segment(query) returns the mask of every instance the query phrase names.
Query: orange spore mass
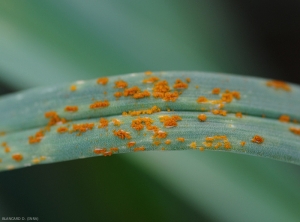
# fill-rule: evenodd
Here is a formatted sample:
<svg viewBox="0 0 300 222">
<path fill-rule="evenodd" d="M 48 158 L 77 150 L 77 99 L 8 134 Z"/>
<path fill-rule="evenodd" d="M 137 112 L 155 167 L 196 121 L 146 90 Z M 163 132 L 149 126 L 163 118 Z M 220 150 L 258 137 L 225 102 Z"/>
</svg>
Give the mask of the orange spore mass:
<svg viewBox="0 0 300 222">
<path fill-rule="evenodd" d="M 206 121 L 207 118 L 205 114 L 201 114 L 199 115 L 198 116 L 198 120 L 202 122 Z"/>
<path fill-rule="evenodd" d="M 252 139 L 251 141 L 254 143 L 256 143 L 260 144 L 264 142 L 264 138 L 258 135 L 255 135 Z"/>
<path fill-rule="evenodd" d="M 108 83 L 109 79 L 106 77 L 101 77 L 103 78 L 98 78 L 97 81 L 98 84 L 106 85 Z"/>
<path fill-rule="evenodd" d="M 290 117 L 287 115 L 282 115 L 279 117 L 279 121 L 282 122 L 289 122 L 290 121 Z"/>
<path fill-rule="evenodd" d="M 282 81 L 276 80 L 273 80 L 266 82 L 266 84 L 268 87 L 272 87 L 277 90 L 281 89 L 286 91 L 290 91 L 291 90 L 290 86 L 286 83 Z"/>
<path fill-rule="evenodd" d="M 23 160 L 23 155 L 19 153 L 14 154 L 12 155 L 12 159 L 13 159 L 18 162 L 21 162 L 19 161 Z"/>
<path fill-rule="evenodd" d="M 124 138 L 128 139 L 131 139 L 131 137 L 130 133 L 123 130 L 116 130 L 118 131 L 114 130 L 113 132 L 115 136 L 119 137 L 121 139 L 126 139 Z"/>
<path fill-rule="evenodd" d="M 107 107 L 110 105 L 109 101 L 107 100 L 103 101 L 97 101 L 90 105 L 90 109 L 102 108 Z"/>
<path fill-rule="evenodd" d="M 66 106 L 64 110 L 68 112 L 74 112 L 78 111 L 78 106 Z"/>
</svg>

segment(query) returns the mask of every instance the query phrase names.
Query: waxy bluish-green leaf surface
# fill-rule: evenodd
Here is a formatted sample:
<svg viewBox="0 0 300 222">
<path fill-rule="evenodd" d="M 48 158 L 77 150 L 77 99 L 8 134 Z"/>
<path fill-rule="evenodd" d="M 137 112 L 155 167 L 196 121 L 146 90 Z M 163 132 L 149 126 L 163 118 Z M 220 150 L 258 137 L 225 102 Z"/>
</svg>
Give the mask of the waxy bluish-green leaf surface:
<svg viewBox="0 0 300 222">
<path fill-rule="evenodd" d="M 128 87 L 137 86 L 152 93 L 153 84 L 141 82 L 146 78 L 152 77 L 140 73 L 111 77 L 106 85 L 97 84 L 96 80 L 83 81 L 47 88 L 35 89 L 3 97 L 0 101 L 0 131 L 5 131 L 6 135 L 0 138 L 0 142 L 6 142 L 10 148 L 10 152 L 6 152 L 2 148 L 0 157 L 2 160 L 1 169 L 21 167 L 31 165 L 33 161 L 42 156 L 46 158 L 40 163 L 47 163 L 89 157 L 98 155 L 93 152 L 95 148 L 107 148 L 115 147 L 119 149 L 116 153 L 132 152 L 136 147 L 143 147 L 147 150 L 165 150 L 198 149 L 202 147 L 212 150 L 221 150 L 267 157 L 293 163 L 300 164 L 300 137 L 289 131 L 290 126 L 297 127 L 297 124 L 279 122 L 278 118 L 283 114 L 288 115 L 293 119 L 300 120 L 300 105 L 299 100 L 300 90 L 298 86 L 290 84 L 291 91 L 279 90 L 266 86 L 267 80 L 263 79 L 220 74 L 192 72 L 162 72 L 151 74 L 163 80 L 167 80 L 172 90 L 175 80 L 190 78 L 189 88 L 183 90 L 178 99 L 174 102 L 151 97 L 139 99 L 128 97 L 115 98 L 113 94 L 117 91 L 123 91 L 114 87 L 115 81 L 122 79 L 128 83 Z M 56 131 L 61 125 L 51 127 L 50 132 L 46 132 L 44 137 L 40 143 L 28 144 L 28 137 L 33 135 L 40 129 L 46 126 L 48 121 L 43 114 L 51 110 L 56 111 L 59 116 L 70 121 L 64 125 L 72 129 L 72 124 L 83 123 L 94 123 L 96 127 L 80 135 L 76 133 L 65 133 L 61 134 Z M 121 115 L 123 111 L 148 109 L 155 105 L 163 111 L 150 115 L 144 115 L 153 119 L 155 125 L 168 134 L 167 138 L 157 140 L 161 143 L 154 145 L 153 132 L 145 129 L 139 132 L 131 128 L 131 122 L 135 117 Z M 221 95 L 212 95 L 211 90 L 216 87 L 221 88 L 221 93 L 227 90 L 240 92 L 241 98 L 225 104 L 224 109 L 228 112 L 227 116 L 214 115 L 209 111 L 219 107 L 211 102 L 203 103 L 197 103 L 197 97 L 204 96 L 210 100 L 220 100 Z M 216 149 L 214 143 L 212 147 L 205 147 L 203 143 L 207 137 L 212 137 L 217 135 L 226 135 L 231 146 L 228 150 L 223 146 Z M 167 128 L 159 121 L 159 117 L 165 115 L 179 115 L 182 119 L 176 127 Z M 106 108 L 92 109 L 88 106 L 96 100 L 108 100 L 111 104 Z M 123 140 L 114 135 L 113 130 L 123 130 L 130 133 L 132 138 Z M 109 128 L 97 128 L 100 117 L 106 117 L 109 121 Z M 74 113 L 65 112 L 64 108 L 68 105 L 76 105 L 80 109 Z M 264 138 L 264 142 L 260 144 L 250 142 L 256 133 Z M 19 153 L 23 155 L 23 160 L 17 162 L 11 158 L 14 153 Z M 196 117 L 201 113 L 207 114 L 207 121 L 201 123 Z M 118 119 L 123 123 L 119 126 L 113 126 L 112 119 Z M 126 145 L 129 141 L 133 141 L 137 144 L 130 148 Z M 234 117 L 236 112 L 240 112 L 244 114 L 243 118 Z M 71 85 L 77 85 L 77 91 L 70 91 Z M 176 139 L 183 136 L 186 140 L 182 143 Z M 169 138 L 172 142 L 168 146 L 164 142 Z M 245 145 L 241 147 L 240 141 L 246 141 Z M 190 145 L 194 142 L 196 143 L 196 148 Z M 168 108 L 172 112 L 166 112 Z"/>
</svg>

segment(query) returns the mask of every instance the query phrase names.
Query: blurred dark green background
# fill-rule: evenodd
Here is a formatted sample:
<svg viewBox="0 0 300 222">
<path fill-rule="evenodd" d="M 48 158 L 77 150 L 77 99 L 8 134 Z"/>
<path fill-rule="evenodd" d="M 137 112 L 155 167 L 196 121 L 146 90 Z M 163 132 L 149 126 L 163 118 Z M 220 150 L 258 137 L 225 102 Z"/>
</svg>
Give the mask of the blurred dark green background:
<svg viewBox="0 0 300 222">
<path fill-rule="evenodd" d="M 230 73 L 279 79 L 300 84 L 300 1 L 251 1 L 247 2 L 234 0 L 196 1 L 163 0 L 141 1 L 136 0 L 88 1 L 71 0 L 53 1 L 0 1 L 0 93 L 5 94 L 33 87 L 52 85 L 84 79 L 149 70 L 157 71 L 166 70 L 193 70 Z M 174 151 L 161 153 L 155 152 L 116 155 L 109 158 L 101 157 L 40 166 L 0 173 L 0 218 L 10 216 L 39 217 L 40 221 L 299 221 L 300 192 L 300 167 L 267 159 L 219 152 Z"/>
</svg>

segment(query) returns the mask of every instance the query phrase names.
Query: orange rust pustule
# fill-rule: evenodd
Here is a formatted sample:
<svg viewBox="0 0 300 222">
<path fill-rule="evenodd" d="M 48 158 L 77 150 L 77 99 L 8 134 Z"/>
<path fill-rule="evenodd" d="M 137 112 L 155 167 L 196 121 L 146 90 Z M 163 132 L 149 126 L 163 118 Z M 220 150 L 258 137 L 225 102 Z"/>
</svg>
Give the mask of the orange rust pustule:
<svg viewBox="0 0 300 222">
<path fill-rule="evenodd" d="M 208 102 L 208 99 L 206 97 L 202 96 L 200 96 L 197 100 L 198 103 L 204 103 Z"/>
<path fill-rule="evenodd" d="M 247 143 L 245 141 L 241 141 L 240 144 L 242 146 L 243 146 Z"/>
<path fill-rule="evenodd" d="M 251 141 L 254 143 L 260 144 L 264 142 L 264 138 L 258 135 L 255 135 L 252 139 Z"/>
<path fill-rule="evenodd" d="M 96 154 L 104 154 L 105 153 L 107 149 L 105 148 L 96 148 L 92 151 Z"/>
<path fill-rule="evenodd" d="M 300 128 L 292 127 L 290 127 L 289 130 L 293 133 L 300 136 Z"/>
<path fill-rule="evenodd" d="M 194 149 L 196 149 L 197 145 L 196 142 L 192 142 L 189 146 Z"/>
<path fill-rule="evenodd" d="M 129 139 L 131 139 L 131 137 L 130 133 L 120 129 L 120 130 L 115 131 L 117 130 L 115 130 L 113 131 L 114 135 L 120 138 L 121 139 L 126 139 L 124 138 Z"/>
<path fill-rule="evenodd" d="M 104 108 L 109 106 L 110 104 L 108 100 L 103 100 L 105 101 L 97 101 L 90 105 L 90 109 Z"/>
<path fill-rule="evenodd" d="M 206 121 L 207 117 L 205 114 L 201 114 L 199 115 L 198 116 L 198 120 L 202 122 Z"/>
<path fill-rule="evenodd" d="M 12 155 L 12 159 L 13 159 L 18 162 L 22 161 L 23 159 L 23 155 L 19 153 L 14 154 Z"/>
<path fill-rule="evenodd" d="M 112 121 L 114 126 L 119 126 L 123 123 L 118 119 L 113 119 Z"/>
<path fill-rule="evenodd" d="M 5 136 L 7 134 L 3 131 L 0 132 L 0 137 L 3 136 Z"/>
<path fill-rule="evenodd" d="M 132 98 L 139 99 L 147 97 L 151 97 L 149 96 L 151 95 L 149 91 L 145 90 L 145 91 L 136 93 L 132 96 L 134 97 Z"/>
<path fill-rule="evenodd" d="M 66 119 L 62 118 L 61 119 L 55 111 L 49 111 L 45 113 L 44 116 L 49 119 L 50 119 L 47 125 L 50 126 L 52 126 L 58 123 L 66 123 L 67 121 Z"/>
<path fill-rule="evenodd" d="M 120 150 L 116 147 L 112 147 L 111 149 L 110 147 L 110 151 L 114 153 L 114 152 L 118 152 Z"/>
<path fill-rule="evenodd" d="M 283 81 L 275 80 L 270 80 L 272 81 L 267 81 L 266 84 L 268 87 L 272 87 L 276 90 L 280 90 L 291 91 L 291 89 L 289 85 Z"/>
<path fill-rule="evenodd" d="M 143 151 L 145 151 L 145 147 L 143 146 L 141 147 L 137 147 L 133 149 L 134 152 Z"/>
<path fill-rule="evenodd" d="M 158 140 L 154 140 L 156 141 L 153 141 L 153 145 L 156 145 L 157 146 L 161 144 L 162 143 Z"/>
<path fill-rule="evenodd" d="M 213 88 L 212 90 L 212 94 L 216 94 L 216 95 L 220 93 L 220 88 Z"/>
<path fill-rule="evenodd" d="M 89 130 L 92 130 L 94 127 L 94 123 L 85 123 L 81 124 L 73 124 L 73 131 L 85 132 Z"/>
<path fill-rule="evenodd" d="M 77 112 L 78 110 L 78 106 L 66 106 L 64 110 L 64 111 L 69 112 Z"/>
<path fill-rule="evenodd" d="M 176 91 L 172 92 L 166 92 L 163 97 L 162 99 L 166 101 L 170 101 L 174 102 L 178 99 L 179 95 L 180 94 Z"/>
<path fill-rule="evenodd" d="M 159 118 L 162 123 L 163 121 L 164 127 L 170 128 L 171 127 L 176 127 L 177 125 L 177 121 L 181 121 L 183 119 L 180 116 L 176 115 L 172 116 L 163 116 Z"/>
<path fill-rule="evenodd" d="M 122 115 L 138 116 L 142 114 L 147 114 L 149 115 L 154 113 L 159 112 L 161 111 L 159 107 L 155 106 L 152 107 L 152 108 L 145 110 L 139 110 L 133 111 L 123 112 Z"/>
<path fill-rule="evenodd" d="M 132 141 L 131 141 L 127 143 L 127 147 L 129 148 L 136 145 L 136 142 Z"/>
<path fill-rule="evenodd" d="M 98 78 L 97 81 L 98 84 L 105 85 L 108 83 L 109 79 L 106 77 L 101 77 L 103 78 Z"/>
<path fill-rule="evenodd" d="M 153 138 L 162 139 L 166 138 L 168 134 L 167 132 L 161 131 L 155 131 Z"/>
<path fill-rule="evenodd" d="M 119 80 L 115 82 L 115 88 L 126 88 L 128 85 L 128 83 L 122 80 Z"/>
<path fill-rule="evenodd" d="M 232 93 L 228 92 L 230 93 L 223 93 L 221 99 L 223 102 L 230 103 L 232 101 L 233 97 Z"/>
<path fill-rule="evenodd" d="M 199 149 L 200 151 L 204 151 L 205 150 L 204 147 L 200 147 Z"/>
<path fill-rule="evenodd" d="M 101 118 L 99 121 L 98 129 L 99 128 L 103 128 L 107 127 L 109 123 L 108 120 L 104 119 L 106 118 Z"/>
<path fill-rule="evenodd" d="M 138 86 L 134 86 L 130 88 L 124 90 L 123 94 L 125 97 L 130 96 L 134 96 L 134 94 L 136 94 L 142 91 L 141 90 Z"/>
<path fill-rule="evenodd" d="M 11 147 L 6 146 L 4 149 L 5 152 L 7 153 L 11 151 L 10 148 Z"/>
<path fill-rule="evenodd" d="M 76 91 L 77 89 L 76 85 L 71 85 L 70 87 L 70 91 Z"/>
<path fill-rule="evenodd" d="M 158 81 L 160 79 L 157 77 L 153 77 L 155 76 L 142 80 L 144 81 L 141 82 L 146 83 L 153 83 Z"/>
<path fill-rule="evenodd" d="M 173 87 L 175 89 L 184 89 L 188 88 L 188 84 L 179 79 L 177 79 L 174 84 Z"/>
<path fill-rule="evenodd" d="M 231 93 L 234 98 L 239 100 L 241 98 L 240 93 L 241 92 L 236 91 L 232 91 Z"/>
<path fill-rule="evenodd" d="M 182 142 L 186 141 L 185 140 L 185 138 L 181 137 L 177 138 L 177 141 Z"/>
<path fill-rule="evenodd" d="M 105 156 L 111 156 L 113 153 L 110 151 L 106 151 L 108 152 L 104 152 L 103 155 L 103 156 L 107 157 Z"/>
<path fill-rule="evenodd" d="M 186 82 L 189 83 L 191 82 L 191 80 L 188 76 L 188 78 L 186 78 Z"/>
<path fill-rule="evenodd" d="M 279 117 L 279 121 L 282 122 L 289 122 L 290 121 L 290 117 L 287 115 L 282 115 Z"/>
<path fill-rule="evenodd" d="M 42 139 L 44 136 L 44 132 L 41 130 L 39 131 L 33 136 L 29 136 L 28 139 L 29 144 L 39 143 Z"/>
<path fill-rule="evenodd" d="M 147 75 L 151 75 L 152 73 L 152 71 L 148 70 L 149 71 L 145 71 L 144 74 Z"/>
<path fill-rule="evenodd" d="M 242 118 L 243 117 L 241 112 L 238 112 L 234 115 L 238 118 Z"/>
<path fill-rule="evenodd" d="M 114 95 L 116 98 L 120 98 L 123 94 L 122 92 L 115 92 Z"/>
<path fill-rule="evenodd" d="M 60 126 L 62 127 L 57 128 L 57 132 L 60 133 L 64 133 L 68 132 L 68 128 L 64 126 Z"/>
<path fill-rule="evenodd" d="M 165 144 L 169 145 L 170 143 L 171 145 L 171 140 L 169 139 L 165 141 Z"/>
</svg>

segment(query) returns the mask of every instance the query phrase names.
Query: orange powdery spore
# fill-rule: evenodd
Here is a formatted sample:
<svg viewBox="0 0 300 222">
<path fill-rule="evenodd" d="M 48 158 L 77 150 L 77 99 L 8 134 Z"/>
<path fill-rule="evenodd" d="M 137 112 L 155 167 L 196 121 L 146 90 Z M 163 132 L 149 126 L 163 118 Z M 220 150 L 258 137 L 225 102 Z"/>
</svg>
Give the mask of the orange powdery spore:
<svg viewBox="0 0 300 222">
<path fill-rule="evenodd" d="M 60 133 L 64 133 L 68 132 L 68 128 L 64 126 L 60 126 L 62 127 L 57 128 L 57 132 Z"/>
<path fill-rule="evenodd" d="M 167 145 L 171 144 L 171 140 L 169 139 L 165 141 L 166 146 Z"/>
<path fill-rule="evenodd" d="M 120 98 L 123 94 L 122 92 L 115 92 L 114 95 L 116 98 Z"/>
<path fill-rule="evenodd" d="M 217 142 L 217 144 L 213 147 L 216 149 L 217 149 L 222 146 L 222 143 L 221 142 Z"/>
<path fill-rule="evenodd" d="M 141 118 L 136 119 L 132 120 L 132 122 L 131 127 L 136 130 L 139 131 L 144 129 L 144 124 L 143 126 Z"/>
<path fill-rule="evenodd" d="M 238 118 L 242 118 L 243 117 L 241 112 L 238 112 L 234 115 Z"/>
<path fill-rule="evenodd" d="M 220 115 L 222 116 L 226 116 L 227 115 L 227 111 L 225 110 L 220 110 Z"/>
<path fill-rule="evenodd" d="M 189 145 L 191 148 L 196 149 L 197 145 L 195 141 L 193 142 Z"/>
<path fill-rule="evenodd" d="M 156 141 L 153 141 L 153 145 L 157 146 L 161 144 L 162 143 L 158 140 L 154 140 Z"/>
<path fill-rule="evenodd" d="M 225 149 L 230 149 L 231 147 L 231 143 L 229 141 L 225 141 L 224 144 Z"/>
<path fill-rule="evenodd" d="M 267 81 L 266 84 L 268 87 L 272 87 L 276 90 L 280 90 L 280 89 L 282 90 L 289 91 L 291 90 L 290 86 L 286 83 L 282 81 L 276 80 L 270 80 L 272 81 Z"/>
<path fill-rule="evenodd" d="M 230 103 L 232 101 L 233 97 L 232 93 L 228 92 L 229 93 L 224 92 L 226 93 L 223 93 L 221 99 L 223 102 Z"/>
<path fill-rule="evenodd" d="M 161 131 L 155 131 L 153 138 L 162 139 L 166 138 L 168 134 L 167 132 Z"/>
<path fill-rule="evenodd" d="M 153 83 L 158 81 L 160 79 L 157 77 L 153 77 L 155 76 L 142 80 L 144 81 L 141 82 L 146 83 Z"/>
<path fill-rule="evenodd" d="M 137 142 L 131 141 L 127 143 L 127 147 L 129 148 L 137 144 L 135 143 Z"/>
<path fill-rule="evenodd" d="M 105 148 L 94 148 L 93 152 L 96 154 L 103 154 L 108 150 Z"/>
<path fill-rule="evenodd" d="M 209 101 L 206 97 L 202 96 L 200 96 L 197 100 L 198 103 L 205 103 Z"/>
<path fill-rule="evenodd" d="M 76 91 L 77 89 L 76 85 L 71 85 L 70 87 L 70 91 Z"/>
<path fill-rule="evenodd" d="M 292 127 L 290 127 L 289 130 L 293 133 L 300 136 L 300 128 Z"/>
<path fill-rule="evenodd" d="M 188 84 L 179 79 L 176 79 L 176 80 L 173 86 L 174 89 L 184 89 L 188 88 Z"/>
<path fill-rule="evenodd" d="M 258 135 L 255 135 L 252 139 L 251 141 L 254 143 L 260 144 L 264 142 L 264 138 Z"/>
<path fill-rule="evenodd" d="M 212 113 L 215 115 L 219 115 L 221 110 L 215 109 L 211 111 L 213 112 Z"/>
<path fill-rule="evenodd" d="M 106 77 L 101 77 L 103 78 L 98 78 L 97 81 L 98 84 L 105 85 L 108 83 L 109 79 Z"/>
<path fill-rule="evenodd" d="M 145 71 L 144 74 L 147 75 L 151 75 L 152 73 L 152 71 L 148 70 L 149 71 Z"/>
<path fill-rule="evenodd" d="M 241 146 L 245 146 L 246 142 L 245 141 L 241 141 L 240 144 Z"/>
<path fill-rule="evenodd" d="M 9 148 L 8 146 L 4 148 L 4 150 L 6 153 L 10 152 L 10 146 Z"/>
<path fill-rule="evenodd" d="M 28 139 L 29 144 L 39 143 L 42 139 L 44 136 L 44 132 L 41 130 L 39 131 L 33 136 L 29 136 Z"/>
<path fill-rule="evenodd" d="M 128 84 L 127 82 L 122 80 L 119 80 L 115 82 L 115 88 L 125 88 L 129 85 Z"/>
<path fill-rule="evenodd" d="M 73 131 L 85 132 L 89 130 L 92 130 L 94 127 L 94 123 L 85 123 L 81 124 L 73 124 Z"/>
<path fill-rule="evenodd" d="M 111 149 L 110 147 L 110 151 L 114 153 L 119 151 L 120 150 L 116 147 L 112 147 Z"/>
<path fill-rule="evenodd" d="M 191 82 L 191 80 L 188 76 L 188 78 L 186 78 L 186 82 L 189 83 Z"/>
<path fill-rule="evenodd" d="M 120 129 L 121 130 L 113 130 L 114 135 L 120 138 L 121 139 L 131 139 L 131 137 L 130 133 Z"/>
<path fill-rule="evenodd" d="M 282 115 L 279 117 L 279 121 L 282 122 L 289 122 L 290 121 L 290 117 L 287 115 Z"/>
<path fill-rule="evenodd" d="M 134 152 L 143 151 L 145 151 L 146 150 L 144 146 L 140 147 L 137 147 L 133 149 Z"/>
<path fill-rule="evenodd" d="M 182 119 L 181 117 L 177 115 L 172 115 L 174 116 L 162 116 L 159 118 L 161 123 L 162 121 L 164 125 L 164 127 L 168 128 L 172 127 L 176 127 L 177 125 L 177 121 L 181 121 Z"/>
<path fill-rule="evenodd" d="M 163 97 L 162 99 L 166 101 L 170 101 L 174 102 L 178 99 L 179 95 L 180 94 L 176 91 L 174 92 L 166 92 Z"/>
<path fill-rule="evenodd" d="M 240 93 L 241 92 L 236 91 L 232 91 L 231 93 L 234 98 L 239 100 L 241 98 Z"/>
<path fill-rule="evenodd" d="M 199 149 L 200 151 L 204 151 L 205 150 L 204 147 L 200 147 Z"/>
<path fill-rule="evenodd" d="M 207 117 L 205 114 L 201 114 L 199 115 L 198 116 L 198 120 L 202 122 L 206 121 Z"/>
<path fill-rule="evenodd" d="M 163 94 L 170 91 L 170 88 L 168 82 L 165 80 L 163 80 L 158 82 L 154 85 L 153 89 L 153 93 L 163 93 Z M 161 98 L 163 98 L 162 96 Z M 153 95 L 154 97 L 154 94 Z"/>
<path fill-rule="evenodd" d="M 121 121 L 118 119 L 113 119 L 112 121 L 114 126 L 120 126 L 121 125 Z"/>
<path fill-rule="evenodd" d="M 182 142 L 186 141 L 185 140 L 185 138 L 181 137 L 177 138 L 177 141 Z"/>
<path fill-rule="evenodd" d="M 142 90 L 137 86 L 133 86 L 133 87 L 126 89 L 125 89 L 123 94 L 125 97 L 129 96 L 133 96 L 133 95 L 138 93 Z"/>
<path fill-rule="evenodd" d="M 139 99 L 147 97 L 151 97 L 149 96 L 151 95 L 149 91 L 145 90 L 145 91 L 136 93 L 132 96 L 134 97 L 132 98 Z"/>
<path fill-rule="evenodd" d="M 47 125 L 50 126 L 51 126 L 62 123 L 66 123 L 67 121 L 66 119 L 59 117 L 57 113 L 54 111 L 47 111 L 49 112 L 45 112 L 44 116 L 49 119 L 49 121 Z"/>
<path fill-rule="evenodd" d="M 125 112 L 124 112 L 121 114 L 125 116 L 127 115 L 134 116 L 138 116 L 142 114 L 148 114 L 148 115 L 159 112 L 161 111 L 159 107 L 155 106 L 152 107 L 152 108 L 144 110 L 137 110 Z"/>
<path fill-rule="evenodd" d="M 77 112 L 78 110 L 78 106 L 66 106 L 64 110 L 64 111 L 69 112 Z"/>
<path fill-rule="evenodd" d="M 220 93 L 220 88 L 213 88 L 212 90 L 212 94 L 216 94 L 216 95 Z"/>
<path fill-rule="evenodd" d="M 22 161 L 23 159 L 23 155 L 19 153 L 16 153 L 12 155 L 12 159 L 13 159 L 18 162 Z"/>
<path fill-rule="evenodd" d="M 106 156 L 111 156 L 113 153 L 110 151 L 106 151 L 108 152 L 104 152 L 103 154 L 104 158 Z"/>
<path fill-rule="evenodd" d="M 109 122 L 107 119 L 103 118 L 102 117 L 99 121 L 98 129 L 99 128 L 104 128 L 108 126 Z"/>
<path fill-rule="evenodd" d="M 110 104 L 108 100 L 103 100 L 105 101 L 96 101 L 92 104 L 90 105 L 90 109 L 104 108 L 109 106 Z"/>
</svg>

